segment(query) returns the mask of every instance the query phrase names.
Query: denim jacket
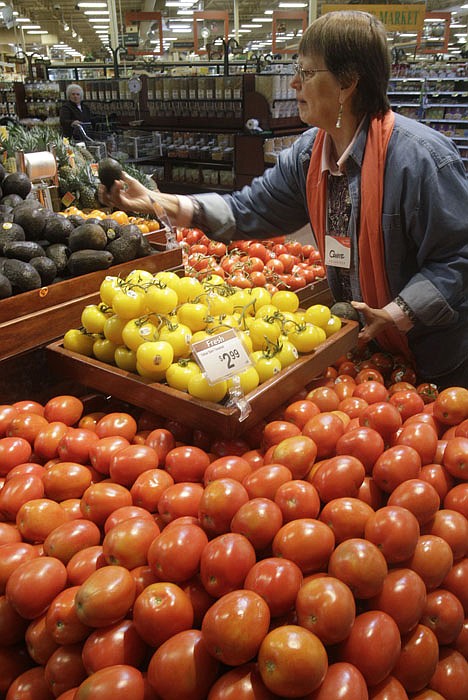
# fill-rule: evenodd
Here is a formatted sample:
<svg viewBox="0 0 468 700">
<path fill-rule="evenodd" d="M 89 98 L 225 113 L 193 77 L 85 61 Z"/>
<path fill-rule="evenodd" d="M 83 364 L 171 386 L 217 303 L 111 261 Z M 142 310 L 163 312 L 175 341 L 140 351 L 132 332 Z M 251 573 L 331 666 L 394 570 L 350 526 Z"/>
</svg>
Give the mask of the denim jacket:
<svg viewBox="0 0 468 700">
<path fill-rule="evenodd" d="M 401 296 L 411 310 L 414 325 L 407 335 L 420 375 L 434 380 L 455 369 L 468 357 L 468 176 L 457 150 L 447 137 L 416 121 L 396 114 L 394 128 L 388 147 L 385 174 L 383 212 L 382 220 L 387 274 L 392 297 Z M 309 129 L 296 140 L 292 147 L 281 153 L 277 163 L 249 185 L 231 195 L 203 194 L 195 196 L 202 207 L 208 230 L 206 235 L 226 242 L 236 238 L 262 238 L 292 233 L 309 222 L 306 194 L 306 178 L 316 129 Z M 353 251 L 357 251 L 357 233 L 359 218 L 361 169 L 367 133 L 366 125 L 358 135 L 346 164 L 352 206 L 349 232 Z M 327 276 L 332 293 L 338 294 L 333 268 L 327 268 Z M 359 300 L 361 296 L 356 279 L 352 291 L 354 299 Z"/>
</svg>

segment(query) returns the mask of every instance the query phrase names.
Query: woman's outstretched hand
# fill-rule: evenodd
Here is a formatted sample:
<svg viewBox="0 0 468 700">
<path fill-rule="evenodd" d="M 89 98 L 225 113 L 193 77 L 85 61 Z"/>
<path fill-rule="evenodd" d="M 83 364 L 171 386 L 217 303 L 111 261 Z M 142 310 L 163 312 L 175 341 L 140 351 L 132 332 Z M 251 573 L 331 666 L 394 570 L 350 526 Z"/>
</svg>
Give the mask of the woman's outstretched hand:
<svg viewBox="0 0 468 700">
<path fill-rule="evenodd" d="M 123 172 L 121 180 L 116 180 L 109 191 L 104 185 L 100 184 L 98 188 L 98 197 L 100 202 L 106 206 L 115 208 L 121 210 L 142 214 L 154 214 L 155 208 L 154 209 L 155 200 L 153 191 L 148 189 L 136 179 Z"/>
<path fill-rule="evenodd" d="M 351 301 L 352 306 L 364 316 L 365 324 L 359 334 L 359 341 L 363 343 L 367 343 L 377 336 L 383 329 L 386 325 L 393 323 L 393 320 L 391 316 L 386 310 L 371 308 L 365 302 Z"/>
</svg>

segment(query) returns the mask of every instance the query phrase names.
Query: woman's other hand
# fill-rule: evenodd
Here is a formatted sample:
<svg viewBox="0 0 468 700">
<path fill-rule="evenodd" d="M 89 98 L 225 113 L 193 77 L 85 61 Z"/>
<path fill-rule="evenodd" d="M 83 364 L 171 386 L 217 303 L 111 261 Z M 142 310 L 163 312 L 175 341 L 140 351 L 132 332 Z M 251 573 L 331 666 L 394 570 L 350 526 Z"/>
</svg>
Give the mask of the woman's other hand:
<svg viewBox="0 0 468 700">
<path fill-rule="evenodd" d="M 359 340 L 363 343 L 367 343 L 377 336 L 383 329 L 386 325 L 393 323 L 393 320 L 391 316 L 386 310 L 371 308 L 365 302 L 352 301 L 351 303 L 354 308 L 364 316 L 365 324 L 359 334 Z"/>
</svg>

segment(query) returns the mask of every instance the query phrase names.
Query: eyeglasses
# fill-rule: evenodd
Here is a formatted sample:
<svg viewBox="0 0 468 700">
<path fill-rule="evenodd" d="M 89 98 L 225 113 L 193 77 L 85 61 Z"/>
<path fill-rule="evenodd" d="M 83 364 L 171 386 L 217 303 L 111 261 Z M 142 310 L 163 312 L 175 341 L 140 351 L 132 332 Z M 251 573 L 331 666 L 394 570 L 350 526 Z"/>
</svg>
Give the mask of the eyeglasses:
<svg viewBox="0 0 468 700">
<path fill-rule="evenodd" d="M 298 75 L 302 83 L 303 83 L 308 79 L 313 77 L 316 73 L 321 72 L 329 72 L 328 69 L 305 69 L 298 63 L 293 63 L 294 75 Z"/>
</svg>

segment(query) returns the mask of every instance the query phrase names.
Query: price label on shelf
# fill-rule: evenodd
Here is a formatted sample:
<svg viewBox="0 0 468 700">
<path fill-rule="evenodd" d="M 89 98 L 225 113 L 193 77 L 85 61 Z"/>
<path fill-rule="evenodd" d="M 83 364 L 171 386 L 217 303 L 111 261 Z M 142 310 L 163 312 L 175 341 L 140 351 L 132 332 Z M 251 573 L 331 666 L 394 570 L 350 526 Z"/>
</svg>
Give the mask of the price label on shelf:
<svg viewBox="0 0 468 700">
<path fill-rule="evenodd" d="M 192 344 L 192 351 L 195 358 L 203 370 L 210 385 L 231 377 L 239 373 L 244 369 L 252 364 L 251 359 L 240 336 L 235 329 L 228 329 L 228 330 Z"/>
</svg>

